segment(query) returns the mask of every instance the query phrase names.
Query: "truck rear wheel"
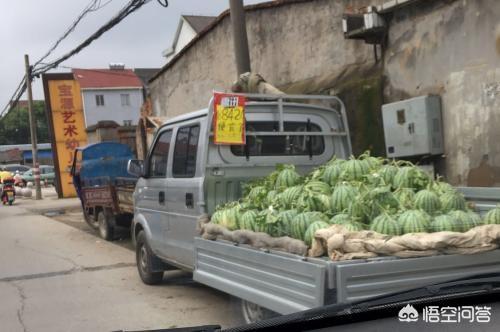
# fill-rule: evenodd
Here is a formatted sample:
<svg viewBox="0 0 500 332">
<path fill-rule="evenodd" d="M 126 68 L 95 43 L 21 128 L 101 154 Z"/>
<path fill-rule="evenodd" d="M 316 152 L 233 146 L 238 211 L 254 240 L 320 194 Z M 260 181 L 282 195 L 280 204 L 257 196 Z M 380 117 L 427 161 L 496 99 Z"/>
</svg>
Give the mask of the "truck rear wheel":
<svg viewBox="0 0 500 332">
<path fill-rule="evenodd" d="M 105 240 L 110 241 L 113 239 L 114 235 L 114 224 L 111 219 L 113 217 L 106 214 L 103 210 L 98 213 L 98 219 L 97 217 L 98 225 L 99 236 Z"/>
<path fill-rule="evenodd" d="M 146 237 L 144 231 L 140 231 L 137 235 L 136 240 L 136 262 L 138 270 L 139 275 L 141 279 L 145 284 L 149 285 L 153 285 L 158 284 L 162 281 L 164 272 L 160 271 L 153 272 L 153 260 L 158 259 L 152 252 L 149 246 L 146 241 Z"/>
<path fill-rule="evenodd" d="M 242 316 L 246 324 L 256 323 L 260 321 L 278 316 L 279 314 L 248 301 L 241 299 L 241 306 Z"/>
<path fill-rule="evenodd" d="M 85 209 L 83 209 L 84 219 L 87 224 L 94 230 L 97 230 L 99 225 L 97 220 L 95 219 L 94 215 L 89 214 Z"/>
</svg>

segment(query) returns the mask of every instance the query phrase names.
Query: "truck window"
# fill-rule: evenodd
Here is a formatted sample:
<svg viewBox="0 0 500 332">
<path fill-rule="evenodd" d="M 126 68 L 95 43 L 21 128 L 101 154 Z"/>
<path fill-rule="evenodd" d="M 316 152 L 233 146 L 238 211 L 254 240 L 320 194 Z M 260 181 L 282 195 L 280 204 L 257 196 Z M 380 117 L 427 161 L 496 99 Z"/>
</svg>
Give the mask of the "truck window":
<svg viewBox="0 0 500 332">
<path fill-rule="evenodd" d="M 231 152 L 236 156 L 280 156 L 284 155 L 293 156 L 308 155 L 310 148 L 312 155 L 320 155 L 324 152 L 325 146 L 324 141 L 324 137 L 320 136 L 288 136 L 255 136 L 251 135 L 251 132 L 265 131 L 276 132 L 279 130 L 279 122 L 267 121 L 269 122 L 246 122 L 246 130 L 249 135 L 246 136 L 247 146 L 235 145 L 231 145 Z M 317 124 L 304 122 L 284 122 L 284 131 L 301 132 L 320 132 L 321 128 Z"/>
<path fill-rule="evenodd" d="M 184 177 L 194 177 L 196 168 L 196 161 L 197 149 L 199 134 L 199 125 L 192 125 L 194 126 L 183 127 L 178 130 L 175 146 L 173 164 L 173 176 L 181 178 Z"/>
<path fill-rule="evenodd" d="M 162 133 L 158 139 L 152 151 L 149 162 L 149 168 L 148 173 L 150 177 L 165 177 L 166 175 L 168 157 L 172 132 L 172 130 L 169 130 Z"/>
</svg>

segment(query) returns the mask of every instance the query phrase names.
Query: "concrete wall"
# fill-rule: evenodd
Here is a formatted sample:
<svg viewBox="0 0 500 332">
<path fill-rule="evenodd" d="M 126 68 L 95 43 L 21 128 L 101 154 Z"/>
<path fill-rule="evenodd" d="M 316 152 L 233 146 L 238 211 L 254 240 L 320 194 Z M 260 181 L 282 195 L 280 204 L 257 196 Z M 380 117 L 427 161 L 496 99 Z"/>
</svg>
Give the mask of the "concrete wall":
<svg viewBox="0 0 500 332">
<path fill-rule="evenodd" d="M 181 18 L 182 22 L 182 26 L 179 35 L 177 42 L 175 45 L 174 53 L 167 57 L 166 56 L 166 61 L 167 63 L 185 46 L 196 36 L 196 31 L 188 24 L 184 18 Z"/>
<path fill-rule="evenodd" d="M 143 102 L 142 89 L 115 89 L 111 90 L 97 89 L 87 89 L 82 91 L 84 112 L 85 117 L 86 127 L 92 126 L 99 121 L 108 120 L 112 120 L 123 126 L 123 120 L 132 120 L 132 124 L 136 125 L 140 116 L 140 108 Z M 120 94 L 129 94 L 130 104 L 129 106 L 122 106 Z M 96 95 L 104 95 L 104 106 L 96 106 Z"/>
<path fill-rule="evenodd" d="M 500 0 L 472 0 L 446 1 L 423 1 L 397 11 L 390 23 L 388 46 L 385 59 L 386 86 L 384 91 L 385 103 L 427 93 L 441 94 L 444 127 L 445 157 L 440 163 L 439 169 L 452 184 L 469 185 L 500 185 L 500 131 L 498 126 L 500 122 L 500 50 L 496 48 L 500 43 Z"/>
<path fill-rule="evenodd" d="M 362 43 L 344 41 L 341 17 L 346 7 L 359 7 L 375 1 L 364 0 L 340 1 L 317 0 L 247 11 L 246 15 L 252 70 L 261 74 L 270 82 L 278 86 L 283 86 L 296 82 L 314 79 L 340 73 L 348 66 L 373 64 L 373 52 L 371 47 Z M 170 65 L 159 78 L 150 83 L 154 115 L 171 117 L 207 106 L 213 90 L 228 91 L 236 76 L 229 16 L 225 16 L 214 29 L 200 39 L 177 60 Z"/>
</svg>

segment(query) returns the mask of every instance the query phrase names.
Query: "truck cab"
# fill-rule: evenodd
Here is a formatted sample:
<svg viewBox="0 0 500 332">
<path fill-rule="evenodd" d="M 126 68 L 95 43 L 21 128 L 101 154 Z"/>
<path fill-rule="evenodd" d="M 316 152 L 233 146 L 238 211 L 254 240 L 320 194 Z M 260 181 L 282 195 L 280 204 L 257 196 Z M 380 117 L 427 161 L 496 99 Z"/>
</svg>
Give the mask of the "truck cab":
<svg viewBox="0 0 500 332">
<path fill-rule="evenodd" d="M 134 215 L 132 235 L 135 244 L 138 268 L 142 280 L 149 285 L 162 281 L 164 270 L 174 267 L 192 271 L 195 267 L 194 239 L 198 235 L 197 224 L 198 218 L 204 214 L 211 215 L 218 204 L 236 200 L 241 197 L 243 184 L 253 179 L 265 176 L 274 170 L 278 164 L 294 164 L 300 173 L 305 173 L 335 156 L 345 158 L 352 154 L 344 107 L 339 98 L 327 96 L 245 95 L 246 145 L 214 145 L 212 126 L 213 118 L 212 103 L 205 109 L 176 117 L 169 120 L 157 131 L 146 160 L 142 162 L 137 160 L 129 162 L 129 171 L 139 176 L 134 195 Z"/>
</svg>

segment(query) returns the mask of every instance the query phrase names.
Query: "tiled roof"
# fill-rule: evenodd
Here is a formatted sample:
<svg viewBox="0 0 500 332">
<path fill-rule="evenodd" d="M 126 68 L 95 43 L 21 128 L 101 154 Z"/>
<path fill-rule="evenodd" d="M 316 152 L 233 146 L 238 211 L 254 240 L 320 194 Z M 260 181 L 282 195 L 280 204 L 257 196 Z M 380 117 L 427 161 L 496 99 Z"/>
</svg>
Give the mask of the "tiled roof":
<svg viewBox="0 0 500 332">
<path fill-rule="evenodd" d="M 142 88 L 142 82 L 134 72 L 130 69 L 117 70 L 103 69 L 73 69 L 72 71 L 75 79 L 79 82 L 82 89 L 97 88 L 108 88 L 131 87 Z"/>
<path fill-rule="evenodd" d="M 199 33 L 213 21 L 217 18 L 213 16 L 208 16 L 188 15 L 182 15 L 182 16 L 191 26 L 195 31 L 197 33 Z"/>
</svg>

